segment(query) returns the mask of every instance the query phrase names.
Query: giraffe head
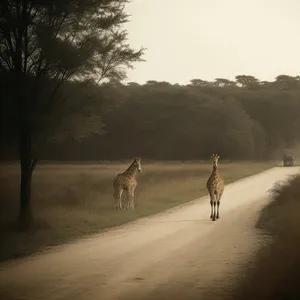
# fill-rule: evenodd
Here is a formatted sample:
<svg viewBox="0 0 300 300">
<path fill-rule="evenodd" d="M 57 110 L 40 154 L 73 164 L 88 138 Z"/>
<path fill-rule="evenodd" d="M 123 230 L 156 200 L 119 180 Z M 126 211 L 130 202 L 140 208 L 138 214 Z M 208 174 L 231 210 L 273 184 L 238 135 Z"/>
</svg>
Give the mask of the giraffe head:
<svg viewBox="0 0 300 300">
<path fill-rule="evenodd" d="M 211 157 L 213 161 L 213 167 L 217 167 L 218 161 L 218 159 L 221 157 L 217 154 L 212 154 Z"/>
<path fill-rule="evenodd" d="M 141 162 L 141 158 L 139 157 L 135 157 L 134 160 L 133 165 L 134 163 L 134 165 L 140 173 L 141 172 L 142 172 Z"/>
</svg>

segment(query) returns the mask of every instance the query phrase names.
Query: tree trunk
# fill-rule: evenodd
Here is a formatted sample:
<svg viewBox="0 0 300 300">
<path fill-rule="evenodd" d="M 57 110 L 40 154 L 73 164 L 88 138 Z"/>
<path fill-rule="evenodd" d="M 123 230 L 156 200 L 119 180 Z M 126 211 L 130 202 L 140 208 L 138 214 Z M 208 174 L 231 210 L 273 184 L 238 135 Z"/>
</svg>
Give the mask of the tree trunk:
<svg viewBox="0 0 300 300">
<path fill-rule="evenodd" d="M 20 182 L 21 180 L 20 189 L 20 199 L 19 222 L 19 230 L 26 230 L 31 224 L 33 220 L 32 212 L 31 207 L 31 189 L 32 175 L 37 162 L 37 160 L 33 158 L 32 137 L 32 125 L 30 121 L 30 103 L 26 97 L 26 95 L 24 87 L 26 83 L 26 77 L 22 71 L 21 58 L 20 56 L 15 72 L 16 85 L 15 96 L 16 97 L 19 117 L 18 127 L 19 135 L 19 144 L 20 166 L 21 175 Z"/>
<path fill-rule="evenodd" d="M 28 129 L 27 131 L 24 127 L 20 130 L 20 143 L 19 147 L 20 157 L 21 175 L 20 198 L 20 205 L 19 218 L 20 224 L 22 229 L 26 229 L 30 225 L 33 220 L 32 212 L 31 207 L 31 189 L 32 175 L 37 162 L 37 160 L 33 158 L 32 143 L 31 136 Z"/>
</svg>

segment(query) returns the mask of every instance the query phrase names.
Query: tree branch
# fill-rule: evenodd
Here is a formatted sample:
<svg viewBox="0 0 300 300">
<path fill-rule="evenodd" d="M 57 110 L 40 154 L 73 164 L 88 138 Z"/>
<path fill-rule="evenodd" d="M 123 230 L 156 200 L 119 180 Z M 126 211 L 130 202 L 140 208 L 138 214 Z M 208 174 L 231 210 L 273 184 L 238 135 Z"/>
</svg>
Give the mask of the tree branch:
<svg viewBox="0 0 300 300">
<path fill-rule="evenodd" d="M 4 54 L 0 52 L 0 57 L 4 62 L 7 66 L 7 68 L 3 68 L 11 71 L 13 70 L 13 66 L 9 60 L 9 59 L 7 56 L 6 58 Z"/>
</svg>

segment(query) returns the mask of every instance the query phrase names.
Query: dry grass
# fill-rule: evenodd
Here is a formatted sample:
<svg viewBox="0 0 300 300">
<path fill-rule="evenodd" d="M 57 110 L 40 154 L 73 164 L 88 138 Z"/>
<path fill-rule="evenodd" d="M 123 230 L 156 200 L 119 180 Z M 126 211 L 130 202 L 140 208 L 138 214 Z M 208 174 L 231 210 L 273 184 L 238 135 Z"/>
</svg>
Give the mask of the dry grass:
<svg viewBox="0 0 300 300">
<path fill-rule="evenodd" d="M 272 242 L 266 247 L 261 250 L 252 269 L 248 273 L 245 283 L 237 289 L 237 295 L 233 299 L 261 299 L 265 300 L 282 299 L 287 300 L 300 299 L 300 290 L 299 286 L 300 270 L 300 229 L 299 222 L 300 200 L 300 174 L 291 177 L 286 181 L 278 182 L 271 191 L 271 195 L 273 200 L 262 212 L 261 216 L 257 225 L 259 228 L 263 228 L 273 236 Z"/>
<path fill-rule="evenodd" d="M 211 163 L 195 162 L 149 163 L 143 164 L 143 172 L 137 175 L 139 184 L 136 191 L 135 201 L 136 211 L 128 211 L 116 212 L 112 211 L 113 204 L 112 189 L 112 180 L 116 174 L 126 169 L 130 162 L 119 164 L 43 164 L 39 165 L 34 173 L 32 192 L 32 202 L 34 213 L 39 225 L 31 232 L 19 233 L 14 230 L 12 225 L 17 217 L 19 205 L 18 197 L 19 191 L 19 167 L 15 165 L 2 165 L 0 178 L 1 186 L 1 203 L 0 207 L 1 215 L 1 232 L 0 261 L 29 254 L 48 246 L 55 245 L 76 238 L 85 234 L 95 233 L 102 229 L 117 225 L 173 207 L 207 194 L 205 184 L 211 170 Z M 275 165 L 270 163 L 240 162 L 238 163 L 220 163 L 220 170 L 227 184 L 238 179 L 257 173 Z"/>
</svg>

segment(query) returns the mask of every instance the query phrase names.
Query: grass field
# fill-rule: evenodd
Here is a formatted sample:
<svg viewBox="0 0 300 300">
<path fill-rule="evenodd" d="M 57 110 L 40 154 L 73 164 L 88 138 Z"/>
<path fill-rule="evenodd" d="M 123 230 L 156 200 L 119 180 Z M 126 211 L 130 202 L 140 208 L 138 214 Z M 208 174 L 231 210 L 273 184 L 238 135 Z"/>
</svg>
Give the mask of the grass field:
<svg viewBox="0 0 300 300">
<path fill-rule="evenodd" d="M 135 197 L 135 211 L 113 212 L 112 180 L 116 174 L 124 171 L 128 166 L 130 162 L 125 163 L 97 164 L 39 164 L 34 173 L 32 191 L 32 203 L 34 215 L 38 222 L 36 227 L 29 232 L 16 232 L 12 226 L 18 215 L 19 203 L 19 166 L 10 164 L 2 165 L 0 177 L 1 189 L 1 200 L 0 204 L 1 218 L 0 222 L 1 232 L 0 260 L 5 260 L 26 255 L 37 251 L 49 246 L 72 240 L 83 235 L 98 232 L 102 229 L 122 224 L 144 216 L 159 212 L 207 194 L 205 184 L 211 172 L 211 163 L 195 162 L 149 163 L 143 164 L 143 172 L 137 175 L 138 185 Z M 236 180 L 259 172 L 272 167 L 275 163 L 264 163 L 250 162 L 228 163 L 220 162 L 220 171 L 227 184 Z M 208 203 L 208 217 L 210 212 L 210 207 Z"/>
<path fill-rule="evenodd" d="M 300 290 L 299 286 L 300 270 L 300 229 L 299 222 L 300 200 L 300 172 L 297 176 L 292 176 L 286 181 L 277 183 L 273 188 L 271 192 L 273 200 L 262 212 L 257 225 L 260 229 L 264 229 L 273 238 L 270 244 L 260 250 L 256 259 L 242 285 L 237 288 L 236 295 L 230 299 L 240 300 L 257 299 L 270 300 L 277 299 L 292 300 L 300 299 Z"/>
</svg>

